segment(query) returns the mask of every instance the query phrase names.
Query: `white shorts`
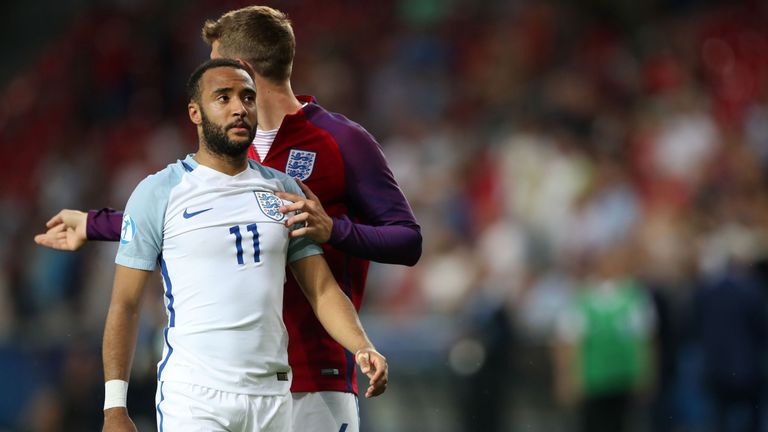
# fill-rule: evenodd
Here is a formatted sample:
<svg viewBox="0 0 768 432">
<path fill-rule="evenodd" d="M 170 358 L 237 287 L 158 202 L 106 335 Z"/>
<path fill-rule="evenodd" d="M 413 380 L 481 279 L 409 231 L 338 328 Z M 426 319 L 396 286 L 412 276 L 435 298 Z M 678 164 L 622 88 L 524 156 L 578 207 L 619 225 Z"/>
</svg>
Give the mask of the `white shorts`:
<svg viewBox="0 0 768 432">
<path fill-rule="evenodd" d="M 292 431 L 291 422 L 292 399 L 288 394 L 277 396 L 258 396 L 220 391 L 197 385 L 173 382 L 159 382 L 156 394 L 156 405 L 158 432 L 288 432 Z"/>
<path fill-rule="evenodd" d="M 299 432 L 311 431 L 316 432 L 359 432 L 359 413 L 357 396 L 352 393 L 329 391 L 322 392 L 302 392 L 292 393 L 293 399 L 293 423 L 294 431 Z"/>
</svg>

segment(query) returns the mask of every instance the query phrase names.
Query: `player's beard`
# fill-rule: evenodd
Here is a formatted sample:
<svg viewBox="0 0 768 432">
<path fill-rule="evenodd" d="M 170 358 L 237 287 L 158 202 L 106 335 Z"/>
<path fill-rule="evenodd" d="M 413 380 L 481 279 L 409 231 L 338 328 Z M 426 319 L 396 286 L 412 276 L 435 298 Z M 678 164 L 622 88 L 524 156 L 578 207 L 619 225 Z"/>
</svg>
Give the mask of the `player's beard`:
<svg viewBox="0 0 768 432">
<path fill-rule="evenodd" d="M 230 157 L 241 157 L 247 150 L 253 141 L 256 132 L 255 128 L 243 120 L 245 124 L 250 130 L 248 139 L 241 142 L 231 140 L 227 135 L 227 130 L 237 124 L 237 121 L 224 126 L 219 125 L 210 121 L 207 117 L 204 111 L 201 110 L 202 124 L 203 134 L 208 150 L 215 154 Z"/>
</svg>

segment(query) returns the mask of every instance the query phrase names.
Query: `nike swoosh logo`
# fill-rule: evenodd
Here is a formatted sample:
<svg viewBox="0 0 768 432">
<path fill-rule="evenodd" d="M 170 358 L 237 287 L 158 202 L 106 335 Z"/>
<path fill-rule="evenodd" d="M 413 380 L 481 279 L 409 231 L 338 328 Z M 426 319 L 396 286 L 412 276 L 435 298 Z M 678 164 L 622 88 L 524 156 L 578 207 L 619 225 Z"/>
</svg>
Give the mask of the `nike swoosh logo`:
<svg viewBox="0 0 768 432">
<path fill-rule="evenodd" d="M 200 211 L 191 212 L 191 213 L 187 211 L 189 209 L 185 209 L 183 214 L 183 218 L 188 219 L 213 209 L 211 208 L 207 208 L 209 209 L 198 210 Z"/>
</svg>

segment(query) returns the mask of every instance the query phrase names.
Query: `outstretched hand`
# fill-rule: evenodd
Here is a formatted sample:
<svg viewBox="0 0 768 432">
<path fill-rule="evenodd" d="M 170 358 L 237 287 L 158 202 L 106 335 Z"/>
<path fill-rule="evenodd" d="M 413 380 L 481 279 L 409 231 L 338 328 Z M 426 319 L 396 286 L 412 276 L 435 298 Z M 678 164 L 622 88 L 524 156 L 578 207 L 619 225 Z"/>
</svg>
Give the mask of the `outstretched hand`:
<svg viewBox="0 0 768 432">
<path fill-rule="evenodd" d="M 51 218 L 46 224 L 47 232 L 34 236 L 34 241 L 39 245 L 57 250 L 72 251 L 78 250 L 87 240 L 86 233 L 87 213 L 75 210 L 64 209 Z"/>
<path fill-rule="evenodd" d="M 297 214 L 291 217 L 285 222 L 286 226 L 290 227 L 296 224 L 303 224 L 303 227 L 292 230 L 290 234 L 292 238 L 297 237 L 306 236 L 318 243 L 326 243 L 330 238 L 333 225 L 333 220 L 325 211 L 318 197 L 301 180 L 295 179 L 307 198 L 287 192 L 277 192 L 276 195 L 283 200 L 292 201 L 292 204 L 285 205 L 281 206 L 279 210 L 284 214 L 292 212 L 297 212 Z"/>
<path fill-rule="evenodd" d="M 362 372 L 368 376 L 369 380 L 369 386 L 366 391 L 365 396 L 367 398 L 375 397 L 385 392 L 388 382 L 388 365 L 385 357 L 372 348 L 360 350 L 355 354 L 355 359 Z"/>
</svg>

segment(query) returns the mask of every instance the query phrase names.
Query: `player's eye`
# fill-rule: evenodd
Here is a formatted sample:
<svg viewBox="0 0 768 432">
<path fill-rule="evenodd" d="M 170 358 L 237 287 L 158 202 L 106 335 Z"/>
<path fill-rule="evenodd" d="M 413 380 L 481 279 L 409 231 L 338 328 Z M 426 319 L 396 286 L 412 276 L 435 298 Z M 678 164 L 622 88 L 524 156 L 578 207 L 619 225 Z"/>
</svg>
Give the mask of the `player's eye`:
<svg viewBox="0 0 768 432">
<path fill-rule="evenodd" d="M 225 103 L 229 101 L 229 96 L 223 95 L 219 95 L 216 100 L 220 102 Z"/>
<path fill-rule="evenodd" d="M 243 98 L 244 102 L 251 104 L 255 103 L 255 95 L 245 95 Z"/>
</svg>

